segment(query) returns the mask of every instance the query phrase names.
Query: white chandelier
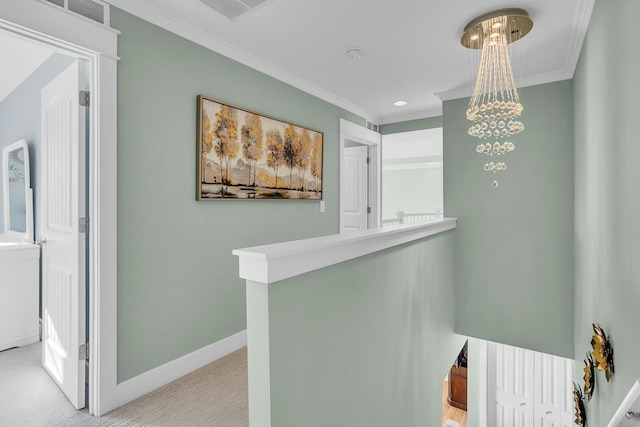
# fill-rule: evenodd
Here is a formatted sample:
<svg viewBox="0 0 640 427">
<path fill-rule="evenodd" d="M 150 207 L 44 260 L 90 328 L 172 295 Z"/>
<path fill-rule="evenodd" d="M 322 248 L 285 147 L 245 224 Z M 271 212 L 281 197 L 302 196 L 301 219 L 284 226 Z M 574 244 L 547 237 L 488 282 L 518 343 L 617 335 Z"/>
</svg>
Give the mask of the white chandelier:
<svg viewBox="0 0 640 427">
<path fill-rule="evenodd" d="M 470 135 L 481 139 L 494 141 L 479 144 L 476 148 L 477 152 L 491 157 L 503 155 L 515 150 L 515 144 L 509 141 L 503 142 L 499 141 L 517 134 L 525 128 L 518 119 L 524 109 L 520 102 L 511 65 L 508 44 L 520 39 L 531 31 L 533 24 L 526 11 L 519 9 L 502 9 L 476 18 L 467 25 L 461 40 L 463 46 L 473 49 L 482 49 L 479 69 L 469 107 L 466 112 L 467 119 L 475 123 L 467 130 Z M 490 161 L 483 166 L 485 171 L 496 173 L 507 169 L 506 163 Z M 491 185 L 496 189 L 499 185 L 498 180 L 494 180 Z"/>
</svg>

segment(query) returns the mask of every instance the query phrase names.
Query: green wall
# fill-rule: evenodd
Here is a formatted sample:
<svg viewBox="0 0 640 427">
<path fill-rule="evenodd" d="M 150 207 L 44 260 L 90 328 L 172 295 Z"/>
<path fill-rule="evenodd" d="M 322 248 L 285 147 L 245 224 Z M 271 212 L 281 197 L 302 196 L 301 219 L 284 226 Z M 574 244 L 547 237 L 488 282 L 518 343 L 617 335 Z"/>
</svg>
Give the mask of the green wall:
<svg viewBox="0 0 640 427">
<path fill-rule="evenodd" d="M 499 190 L 490 188 L 493 175 L 482 170 L 487 158 L 475 152 L 479 140 L 466 134 L 469 124 L 465 115 L 468 99 L 448 101 L 443 104 L 444 146 L 444 212 L 449 217 L 457 217 L 455 266 L 456 272 L 456 332 L 462 334 L 566 357 L 573 357 L 574 314 L 573 257 L 573 146 L 572 81 L 564 81 L 519 90 L 524 109 L 522 120 L 526 130 L 513 138 L 517 150 L 504 157 L 509 169 L 501 173 Z"/>
<path fill-rule="evenodd" d="M 442 116 L 436 117 L 426 118 L 388 124 L 380 125 L 379 130 L 382 135 L 405 132 L 442 127 Z"/>
<path fill-rule="evenodd" d="M 466 338 L 454 335 L 454 231 L 449 232 L 372 254 L 268 285 L 248 282 L 247 296 L 252 315 L 249 320 L 250 393 L 257 388 L 261 389 L 250 402 L 251 426 L 304 427 L 349 426 L 390 427 L 436 426 L 441 424 L 442 382 Z M 270 394 L 271 420 L 265 419 L 268 410 L 263 406 Z M 260 411 L 261 417 L 256 419 L 254 411 Z M 270 389 L 266 380 L 270 376 Z"/>
<path fill-rule="evenodd" d="M 123 33 L 119 36 L 118 92 L 118 382 L 123 381 L 246 329 L 245 285 L 238 277 L 238 261 L 230 252 L 236 248 L 336 233 L 338 229 L 338 121 L 340 117 L 362 124 L 362 119 L 321 100 L 150 24 L 118 9 L 112 8 L 111 25 Z M 316 130 L 324 132 L 324 195 L 327 213 L 320 213 L 318 201 L 195 201 L 196 168 L 196 98 L 199 94 Z"/>
<path fill-rule="evenodd" d="M 574 379 L 582 385 L 582 361 L 590 347 L 593 322 L 600 322 L 612 339 L 615 352 L 615 374 L 611 383 L 607 383 L 603 373 L 598 373 L 597 384 L 593 398 L 586 406 L 590 426 L 603 426 L 607 424 L 640 373 L 638 362 L 640 351 L 638 303 L 640 299 L 640 228 L 637 223 L 640 213 L 640 202 L 638 184 L 640 180 L 638 130 L 640 112 L 637 101 L 640 93 L 640 58 L 634 33 L 640 11 L 640 3 L 636 0 L 597 0 L 595 6 L 574 81 L 576 128 L 576 144 L 575 148 L 576 170 L 575 229 L 576 323 Z"/>
</svg>

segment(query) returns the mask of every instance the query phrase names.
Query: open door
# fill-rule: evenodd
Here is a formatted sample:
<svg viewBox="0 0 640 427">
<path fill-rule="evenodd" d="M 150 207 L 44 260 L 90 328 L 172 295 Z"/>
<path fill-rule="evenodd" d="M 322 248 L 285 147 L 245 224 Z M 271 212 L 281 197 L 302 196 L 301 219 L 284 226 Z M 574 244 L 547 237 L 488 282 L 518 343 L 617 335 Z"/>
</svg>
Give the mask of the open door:
<svg viewBox="0 0 640 427">
<path fill-rule="evenodd" d="M 85 341 L 85 236 L 80 229 L 80 219 L 85 217 L 85 107 L 80 106 L 79 93 L 85 86 L 84 75 L 85 63 L 79 59 L 41 90 L 41 109 L 42 179 L 43 185 L 40 210 L 42 250 L 42 365 L 66 395 L 74 406 L 79 409 L 85 407 L 85 362 L 79 358 L 79 348 Z"/>
<path fill-rule="evenodd" d="M 360 231 L 368 229 L 368 192 L 369 188 L 368 181 L 368 147 L 363 145 L 349 147 L 344 149 L 344 168 L 345 174 L 343 182 L 343 190 L 345 193 L 343 209 L 343 231 Z"/>
<path fill-rule="evenodd" d="M 340 233 L 371 229 L 379 227 L 380 209 L 379 203 L 380 197 L 380 166 L 381 154 L 380 145 L 381 139 L 380 134 L 344 119 L 339 119 L 340 135 L 340 208 Z"/>
</svg>

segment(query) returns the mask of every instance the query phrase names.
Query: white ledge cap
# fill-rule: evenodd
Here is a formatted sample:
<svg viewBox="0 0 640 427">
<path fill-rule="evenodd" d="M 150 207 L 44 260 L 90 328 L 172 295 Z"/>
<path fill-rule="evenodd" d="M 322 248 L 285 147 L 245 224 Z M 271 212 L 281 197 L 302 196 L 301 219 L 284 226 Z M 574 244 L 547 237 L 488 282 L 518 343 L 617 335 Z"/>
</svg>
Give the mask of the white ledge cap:
<svg viewBox="0 0 640 427">
<path fill-rule="evenodd" d="M 443 219 L 418 224 L 402 225 L 368 230 L 359 232 L 348 233 L 233 250 L 233 254 L 239 257 L 239 276 L 244 279 L 264 283 L 272 283 L 375 252 L 413 241 L 456 228 L 456 218 L 445 218 Z"/>
</svg>

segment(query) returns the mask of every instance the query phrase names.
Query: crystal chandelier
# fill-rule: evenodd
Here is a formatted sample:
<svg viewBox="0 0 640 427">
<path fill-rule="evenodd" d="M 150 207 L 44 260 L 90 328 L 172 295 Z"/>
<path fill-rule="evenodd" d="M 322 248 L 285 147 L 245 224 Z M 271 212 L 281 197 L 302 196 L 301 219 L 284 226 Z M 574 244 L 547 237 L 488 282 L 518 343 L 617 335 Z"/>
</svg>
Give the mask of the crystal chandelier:
<svg viewBox="0 0 640 427">
<path fill-rule="evenodd" d="M 462 45 L 471 49 L 482 49 L 479 69 L 469 106 L 466 112 L 467 119 L 475 123 L 468 130 L 469 135 L 485 140 L 491 140 L 478 145 L 475 151 L 490 157 L 503 155 L 515 150 L 515 143 L 504 140 L 517 134 L 525 128 L 518 119 L 524 109 L 520 102 L 511 65 L 508 44 L 518 40 L 530 32 L 533 24 L 526 11 L 519 9 L 503 9 L 477 17 L 467 25 L 461 40 Z M 507 163 L 490 161 L 483 166 L 485 171 L 496 173 L 507 169 Z M 491 184 L 494 189 L 500 184 L 495 179 Z"/>
</svg>

